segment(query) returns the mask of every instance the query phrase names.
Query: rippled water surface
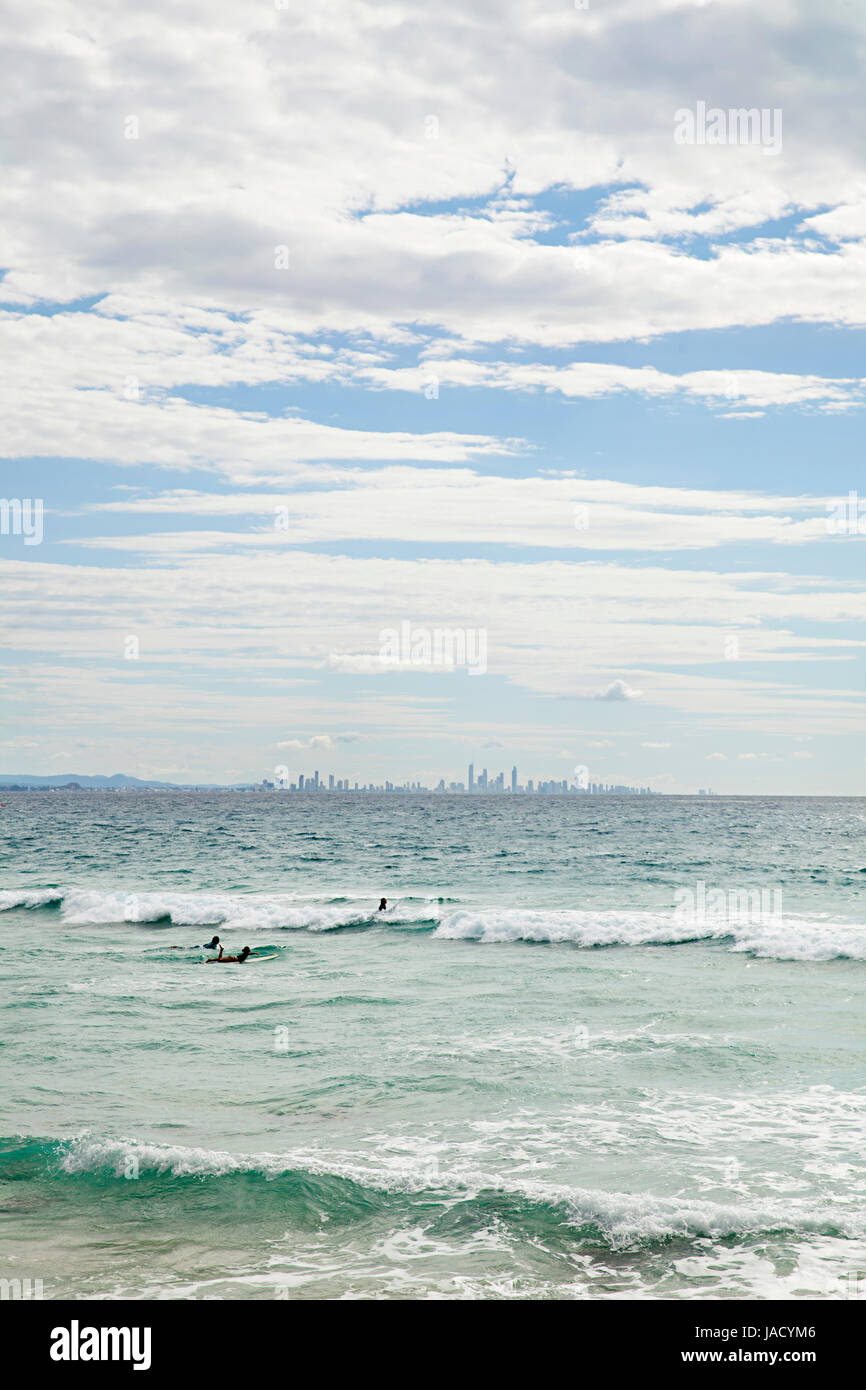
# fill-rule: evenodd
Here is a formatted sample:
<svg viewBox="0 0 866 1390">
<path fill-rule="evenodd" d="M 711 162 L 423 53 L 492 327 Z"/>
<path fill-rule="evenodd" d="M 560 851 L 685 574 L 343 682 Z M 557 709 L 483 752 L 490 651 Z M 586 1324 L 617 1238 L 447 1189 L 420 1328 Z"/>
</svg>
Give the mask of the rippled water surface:
<svg viewBox="0 0 866 1390">
<path fill-rule="evenodd" d="M 8 795 L 0 814 L 0 937 L 4 1078 L 0 1197 L 5 1229 L 0 1276 L 42 1278 L 46 1297 L 841 1298 L 866 1285 L 864 1002 L 866 998 L 866 801 L 838 799 L 45 793 Z M 215 932 L 230 950 L 252 947 L 246 966 L 204 964 Z"/>
</svg>

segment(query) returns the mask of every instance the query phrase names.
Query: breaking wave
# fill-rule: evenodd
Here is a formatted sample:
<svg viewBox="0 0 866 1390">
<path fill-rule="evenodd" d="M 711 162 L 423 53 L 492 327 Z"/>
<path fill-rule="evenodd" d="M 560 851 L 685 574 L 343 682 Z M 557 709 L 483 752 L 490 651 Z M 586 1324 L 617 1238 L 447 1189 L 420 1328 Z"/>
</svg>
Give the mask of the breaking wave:
<svg viewBox="0 0 866 1390">
<path fill-rule="evenodd" d="M 589 948 L 672 946 L 698 942 L 726 942 L 732 952 L 792 961 L 866 960 L 866 924 L 828 916 L 766 913 L 751 920 L 735 914 L 684 915 L 674 909 L 532 909 L 487 907 L 455 909 L 443 898 L 408 897 L 394 901 L 386 912 L 378 913 L 375 902 L 354 897 L 311 898 L 288 894 L 251 894 L 29 889 L 0 892 L 0 911 L 59 907 L 62 922 L 72 927 L 122 924 L 271 931 L 282 930 L 321 932 L 364 927 L 426 929 L 437 939 L 481 944 L 540 943 Z"/>
<path fill-rule="evenodd" d="M 9 1138 L 0 1141 L 0 1177 L 59 1183 L 81 1181 L 100 1199 L 128 1193 L 127 1180 L 135 1177 L 137 1196 L 158 1195 L 163 1205 L 175 1197 L 188 1217 L 196 1204 L 211 1210 L 213 1202 L 255 1200 L 257 1211 L 303 1227 L 355 1222 L 387 1215 L 389 1222 L 423 1218 L 445 1229 L 457 1222 L 464 1233 L 504 1225 L 513 1236 L 554 1237 L 560 1242 L 603 1246 L 611 1250 L 658 1245 L 673 1239 L 762 1237 L 782 1233 L 812 1233 L 857 1239 L 866 1235 L 866 1216 L 821 1205 L 779 1200 L 726 1201 L 575 1188 L 478 1172 L 470 1175 L 428 1171 L 423 1164 L 373 1167 L 311 1160 L 310 1154 L 240 1154 L 85 1135 L 72 1139 Z"/>
</svg>

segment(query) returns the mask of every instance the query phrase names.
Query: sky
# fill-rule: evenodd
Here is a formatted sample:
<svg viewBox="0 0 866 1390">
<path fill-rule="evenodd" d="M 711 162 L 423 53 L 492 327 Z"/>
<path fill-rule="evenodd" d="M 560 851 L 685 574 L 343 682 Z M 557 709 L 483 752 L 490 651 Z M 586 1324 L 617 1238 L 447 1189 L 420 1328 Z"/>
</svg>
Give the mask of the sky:
<svg viewBox="0 0 866 1390">
<path fill-rule="evenodd" d="M 866 108 L 863 103 L 866 10 L 849 0 L 812 5 L 792 0 L 445 0 L 433 7 L 392 0 L 259 1 L 13 4 L 2 19 L 0 297 L 2 772 L 124 774 L 157 780 L 237 782 L 316 771 L 355 781 L 465 780 L 467 763 L 528 777 L 638 784 L 669 792 L 861 794 L 864 785 L 864 405 L 866 401 Z"/>
</svg>

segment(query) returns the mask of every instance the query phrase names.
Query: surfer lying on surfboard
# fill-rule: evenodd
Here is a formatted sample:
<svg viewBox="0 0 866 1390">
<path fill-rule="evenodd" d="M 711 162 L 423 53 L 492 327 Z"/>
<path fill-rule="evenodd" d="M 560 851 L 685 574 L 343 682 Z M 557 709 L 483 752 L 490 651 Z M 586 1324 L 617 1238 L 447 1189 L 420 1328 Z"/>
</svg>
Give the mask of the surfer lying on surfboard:
<svg viewBox="0 0 866 1390">
<path fill-rule="evenodd" d="M 217 949 L 222 950 L 220 943 L 220 939 L 218 935 L 214 935 L 213 939 L 200 947 L 195 946 L 191 947 L 185 947 L 178 945 L 172 945 L 169 949 Z"/>
<path fill-rule="evenodd" d="M 239 955 L 224 955 L 222 946 L 219 947 L 219 955 L 208 959 L 205 963 L 244 963 L 250 955 L 251 951 L 249 947 L 244 947 Z"/>
</svg>

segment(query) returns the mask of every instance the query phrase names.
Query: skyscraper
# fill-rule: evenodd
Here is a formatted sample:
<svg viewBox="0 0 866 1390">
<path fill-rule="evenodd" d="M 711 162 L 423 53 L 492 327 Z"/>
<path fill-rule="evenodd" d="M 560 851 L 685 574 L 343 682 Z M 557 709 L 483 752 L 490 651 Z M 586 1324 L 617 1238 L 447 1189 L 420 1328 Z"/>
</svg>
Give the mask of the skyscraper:
<svg viewBox="0 0 866 1390">
<path fill-rule="evenodd" d="M 468 770 L 468 788 L 471 793 L 475 790 L 474 773 L 474 764 L 470 762 Z"/>
<path fill-rule="evenodd" d="M 516 793 L 517 789 L 517 768 L 515 764 L 512 768 L 511 777 L 511 789 L 512 793 Z"/>
</svg>

